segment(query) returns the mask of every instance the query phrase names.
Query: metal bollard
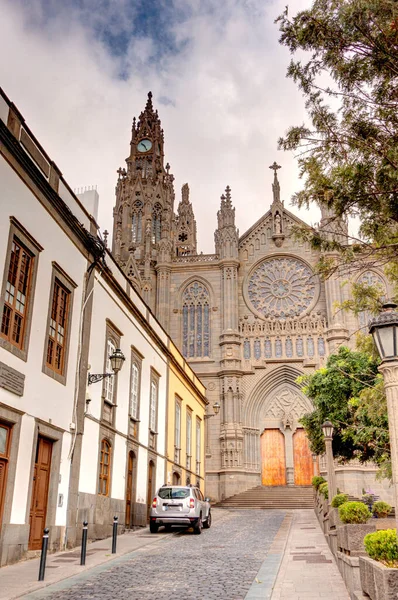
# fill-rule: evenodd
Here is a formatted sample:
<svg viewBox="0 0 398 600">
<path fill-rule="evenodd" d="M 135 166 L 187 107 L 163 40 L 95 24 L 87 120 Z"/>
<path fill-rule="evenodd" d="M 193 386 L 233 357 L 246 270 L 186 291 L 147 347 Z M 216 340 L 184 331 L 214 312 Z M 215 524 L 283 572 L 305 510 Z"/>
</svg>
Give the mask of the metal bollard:
<svg viewBox="0 0 398 600">
<path fill-rule="evenodd" d="M 112 545 L 112 554 L 116 553 L 117 536 L 118 518 L 117 516 L 114 516 L 113 523 Z"/>
<path fill-rule="evenodd" d="M 39 581 L 43 581 L 44 580 L 46 561 L 47 551 L 48 547 L 49 529 L 45 527 L 42 541 L 42 545 L 40 561 L 38 582 Z"/>
<path fill-rule="evenodd" d="M 85 565 L 86 559 L 87 538 L 88 534 L 88 522 L 84 520 L 83 525 L 82 537 L 81 550 L 81 556 L 80 565 Z"/>
</svg>

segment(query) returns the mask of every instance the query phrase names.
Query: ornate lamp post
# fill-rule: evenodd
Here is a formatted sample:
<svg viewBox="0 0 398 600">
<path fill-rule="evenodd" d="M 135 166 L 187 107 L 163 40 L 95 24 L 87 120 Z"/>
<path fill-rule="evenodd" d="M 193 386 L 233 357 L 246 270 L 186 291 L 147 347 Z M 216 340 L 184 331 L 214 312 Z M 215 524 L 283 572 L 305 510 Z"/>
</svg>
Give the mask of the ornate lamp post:
<svg viewBox="0 0 398 600">
<path fill-rule="evenodd" d="M 326 451 L 327 466 L 328 482 L 328 488 L 329 504 L 335 495 L 336 495 L 337 491 L 334 466 L 332 446 L 332 442 L 334 429 L 333 424 L 328 420 L 323 423 L 322 428 L 323 433 L 325 441 Z"/>
<path fill-rule="evenodd" d="M 388 302 L 383 305 L 381 314 L 372 320 L 369 325 L 369 331 L 372 335 L 376 346 L 382 361 L 379 367 L 379 371 L 383 374 L 387 401 L 387 407 L 389 426 L 391 453 L 392 473 L 395 507 L 397 515 L 397 526 L 398 524 L 398 319 L 397 304 L 393 302 Z"/>
<path fill-rule="evenodd" d="M 88 373 L 88 385 L 98 382 L 102 380 L 107 377 L 111 377 L 120 371 L 122 367 L 125 360 L 125 357 L 121 350 L 118 347 L 109 357 L 109 358 L 113 372 L 111 373 L 94 374 Z"/>
</svg>

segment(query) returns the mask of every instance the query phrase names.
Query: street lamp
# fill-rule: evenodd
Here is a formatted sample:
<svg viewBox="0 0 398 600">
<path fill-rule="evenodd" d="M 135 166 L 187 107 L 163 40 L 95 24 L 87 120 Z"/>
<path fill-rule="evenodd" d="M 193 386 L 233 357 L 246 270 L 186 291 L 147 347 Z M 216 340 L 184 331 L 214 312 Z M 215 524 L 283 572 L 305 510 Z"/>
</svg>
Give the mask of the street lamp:
<svg viewBox="0 0 398 600">
<path fill-rule="evenodd" d="M 390 301 L 383 304 L 381 314 L 374 318 L 369 324 L 369 331 L 372 335 L 376 346 L 382 361 L 378 368 L 384 378 L 384 384 L 386 395 L 390 438 L 391 454 L 392 476 L 394 492 L 394 499 L 398 526 L 398 412 L 398 319 L 397 304 Z"/>
<path fill-rule="evenodd" d="M 220 407 L 221 407 L 218 401 L 216 401 L 213 405 L 213 407 L 214 413 L 210 414 L 206 414 L 204 415 L 204 419 L 207 419 L 216 415 L 218 415 L 219 411 L 220 411 Z"/>
<path fill-rule="evenodd" d="M 88 385 L 98 382 L 102 380 L 107 377 L 111 377 L 120 371 L 122 367 L 125 360 L 125 357 L 121 350 L 118 347 L 109 357 L 109 358 L 113 372 L 111 373 L 94 374 L 88 373 Z"/>
<path fill-rule="evenodd" d="M 326 451 L 327 466 L 328 484 L 328 490 L 329 504 L 335 495 L 336 495 L 337 491 L 334 466 L 332 446 L 332 442 L 334 429 L 333 424 L 328 420 L 321 425 L 325 441 Z"/>
</svg>

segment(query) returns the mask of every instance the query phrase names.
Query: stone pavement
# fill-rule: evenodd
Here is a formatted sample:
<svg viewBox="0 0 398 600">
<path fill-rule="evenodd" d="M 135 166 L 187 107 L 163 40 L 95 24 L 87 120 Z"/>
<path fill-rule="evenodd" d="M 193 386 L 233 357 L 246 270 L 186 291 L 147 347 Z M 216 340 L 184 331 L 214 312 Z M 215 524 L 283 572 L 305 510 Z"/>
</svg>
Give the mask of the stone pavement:
<svg viewBox="0 0 398 600">
<path fill-rule="evenodd" d="M 213 509 L 213 523 L 210 530 L 204 530 L 200 537 L 185 530 L 167 533 L 161 529 L 157 535 L 151 535 L 147 529 L 122 535 L 118 539 L 118 554 L 111 556 L 111 539 L 99 541 L 88 545 L 87 567 L 79 566 L 79 551 L 49 555 L 45 582 L 36 582 L 39 564 L 37 559 L 0 569 L 0 600 L 9 600 L 17 598 L 59 600 L 97 599 L 106 600 L 133 600 L 174 599 L 176 594 L 189 600 L 299 600 L 303 599 L 348 600 L 348 594 L 319 526 L 313 510 L 288 511 L 272 510 L 231 510 Z"/>
<path fill-rule="evenodd" d="M 292 516 L 292 521 L 289 534 L 287 538 L 284 554 L 270 600 L 349 600 L 349 595 L 331 552 L 313 510 L 294 510 Z"/>
</svg>

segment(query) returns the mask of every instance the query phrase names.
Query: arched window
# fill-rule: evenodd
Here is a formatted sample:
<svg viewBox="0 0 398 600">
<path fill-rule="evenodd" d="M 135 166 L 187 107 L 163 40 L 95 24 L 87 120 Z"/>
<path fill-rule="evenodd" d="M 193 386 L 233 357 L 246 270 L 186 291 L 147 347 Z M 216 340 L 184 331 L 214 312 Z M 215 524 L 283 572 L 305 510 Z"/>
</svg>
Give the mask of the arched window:
<svg viewBox="0 0 398 600">
<path fill-rule="evenodd" d="M 256 360 L 260 360 L 261 358 L 261 344 L 260 340 L 255 340 L 254 343 L 254 357 Z"/>
<path fill-rule="evenodd" d="M 201 282 L 192 282 L 185 290 L 182 297 L 183 313 L 183 333 L 182 337 L 183 353 L 185 357 L 210 357 L 210 296 L 206 287 Z"/>
<path fill-rule="evenodd" d="M 159 243 L 161 236 L 161 214 L 162 208 L 160 204 L 156 203 L 153 208 L 152 217 L 152 243 Z"/>
<path fill-rule="evenodd" d="M 244 343 L 244 359 L 249 360 L 251 357 L 251 349 L 250 342 L 249 340 L 245 340 Z"/>
<path fill-rule="evenodd" d="M 318 353 L 321 357 L 325 356 L 325 341 L 323 337 L 319 337 L 318 340 Z"/>
<path fill-rule="evenodd" d="M 386 295 L 386 290 L 385 285 L 381 277 L 376 273 L 372 271 L 367 271 L 362 273 L 356 282 L 363 285 L 377 287 L 380 292 L 380 299 L 384 302 Z M 359 328 L 366 333 L 368 332 L 368 325 L 373 316 L 370 311 L 366 310 L 359 313 L 358 316 Z"/>
<path fill-rule="evenodd" d="M 98 491 L 98 495 L 109 496 L 110 480 L 111 458 L 111 445 L 107 439 L 102 439 L 101 443 L 100 464 L 99 472 Z"/>
<path fill-rule="evenodd" d="M 131 237 L 132 242 L 140 243 L 142 239 L 142 217 L 143 205 L 141 201 L 137 200 L 133 206 L 132 216 Z"/>
</svg>

